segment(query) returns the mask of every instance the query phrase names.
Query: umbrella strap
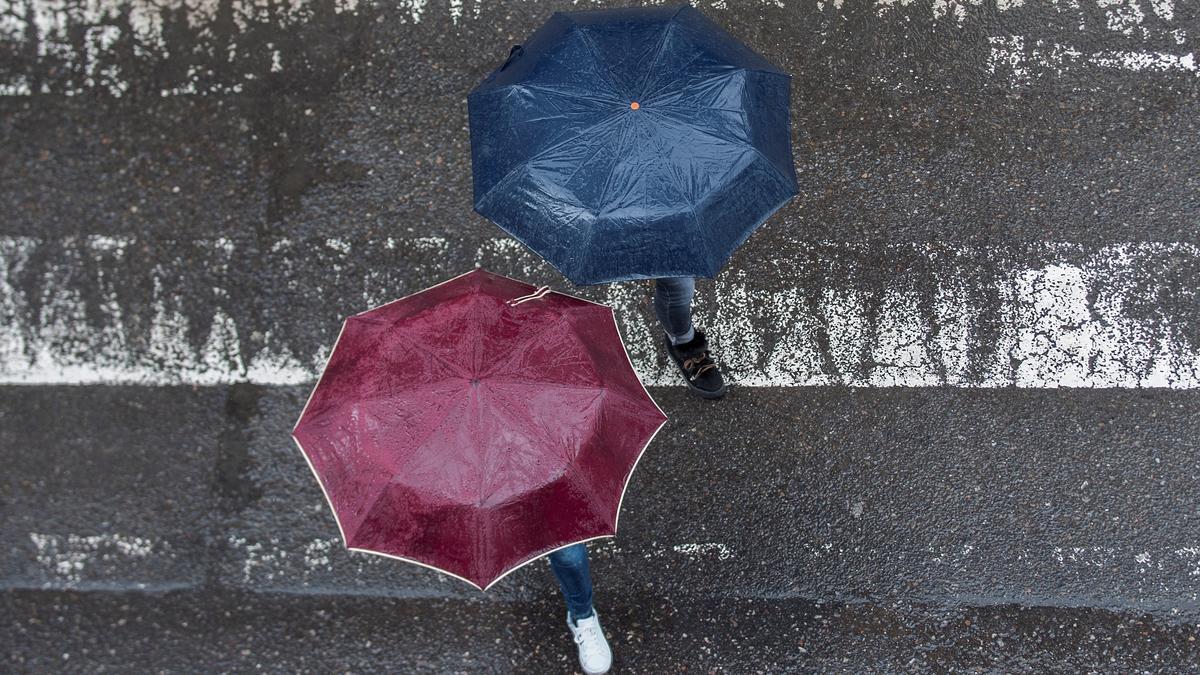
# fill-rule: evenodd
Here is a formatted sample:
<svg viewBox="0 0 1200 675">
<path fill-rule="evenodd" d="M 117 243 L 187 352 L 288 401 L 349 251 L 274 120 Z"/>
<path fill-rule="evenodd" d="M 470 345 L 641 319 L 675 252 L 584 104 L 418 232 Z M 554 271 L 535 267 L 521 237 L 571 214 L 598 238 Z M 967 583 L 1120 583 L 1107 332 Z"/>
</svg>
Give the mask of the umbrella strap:
<svg viewBox="0 0 1200 675">
<path fill-rule="evenodd" d="M 510 306 L 515 306 L 525 302 L 543 297 L 550 292 L 549 286 L 541 286 L 534 292 L 530 294 L 509 300 L 507 303 Z"/>
<path fill-rule="evenodd" d="M 514 60 L 522 55 L 523 55 L 524 50 L 522 45 L 513 45 L 506 60 L 498 70 L 502 71 L 509 67 Z"/>
</svg>

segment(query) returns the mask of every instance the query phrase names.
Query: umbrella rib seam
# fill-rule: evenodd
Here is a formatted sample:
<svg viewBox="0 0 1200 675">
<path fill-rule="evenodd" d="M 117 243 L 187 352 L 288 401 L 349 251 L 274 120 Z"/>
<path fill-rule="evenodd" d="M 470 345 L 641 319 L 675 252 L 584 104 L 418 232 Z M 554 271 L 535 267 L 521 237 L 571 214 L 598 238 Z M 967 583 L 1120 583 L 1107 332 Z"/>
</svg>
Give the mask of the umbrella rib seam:
<svg viewBox="0 0 1200 675">
<path fill-rule="evenodd" d="M 544 326 L 540 329 L 524 338 L 519 342 L 510 346 L 502 355 L 506 358 L 512 355 L 519 349 L 523 348 L 559 324 L 565 321 L 567 314 L 572 308 L 568 308 L 567 310 L 560 312 L 554 320 Z M 489 377 L 495 374 L 495 369 L 490 369 L 485 372 L 481 373 L 479 377 Z M 500 365 L 498 361 L 497 358 L 497 365 Z"/>
<path fill-rule="evenodd" d="M 695 209 L 695 205 L 689 201 L 688 208 L 692 215 L 693 227 L 697 236 L 700 240 L 708 260 L 711 263 L 715 260 L 709 239 L 705 234 L 701 220 Z M 711 270 L 712 264 L 705 266 L 715 273 L 715 270 Z"/>
<path fill-rule="evenodd" d="M 666 45 L 672 30 L 676 24 L 675 17 L 682 9 L 682 6 L 668 21 L 663 31 L 663 36 L 658 46 L 654 57 L 646 71 L 646 75 L 637 88 L 639 92 L 644 90 L 644 87 L 649 84 L 654 70 L 665 51 Z"/>
<path fill-rule="evenodd" d="M 557 319 L 544 327 L 535 333 L 528 336 L 519 343 L 512 346 L 504 355 L 506 357 L 512 354 L 518 349 L 522 348 L 553 328 L 564 322 L 569 323 L 571 312 L 578 308 L 570 307 L 560 313 Z M 480 376 L 491 377 L 496 375 L 495 370 L 490 370 Z M 598 374 L 594 370 L 593 373 L 599 379 Z M 576 335 L 573 331 L 571 335 Z"/>
<path fill-rule="evenodd" d="M 577 134 L 540 151 L 534 155 L 522 161 L 511 169 L 501 180 L 496 182 L 476 203 L 476 209 L 479 210 L 481 205 L 485 202 L 502 187 L 506 187 L 509 182 L 520 172 L 549 153 L 577 140 L 581 137 L 610 122 L 624 112 L 620 110 L 596 123 L 582 130 Z"/>
<path fill-rule="evenodd" d="M 786 183 L 795 181 L 787 176 L 783 175 L 773 161 L 764 155 L 752 141 L 746 144 L 752 150 L 764 161 L 770 166 L 773 172 Z M 733 142 L 713 132 L 711 135 L 717 138 L 721 138 L 729 142 Z M 745 82 L 743 79 L 743 98 L 745 95 Z M 747 118 L 747 130 L 750 130 L 751 126 Z M 710 133 L 701 129 L 699 133 L 708 134 Z M 746 72 L 751 69 L 741 69 Z M 757 71 L 761 73 L 766 71 Z M 789 149 L 790 147 L 790 138 L 789 140 Z M 789 151 L 789 157 L 792 155 Z"/>
<path fill-rule="evenodd" d="M 724 37 L 736 45 L 739 44 L 745 51 L 767 66 L 776 69 L 772 70 L 758 66 L 751 67 L 737 66 L 735 59 L 729 59 L 729 63 L 745 70 L 751 70 L 791 77 L 789 73 L 778 68 L 772 63 L 722 27 L 714 22 L 702 13 L 697 12 L 703 22 L 710 24 L 709 31 L 716 34 L 719 38 Z M 703 32 L 692 26 L 683 23 L 683 29 L 702 36 Z"/>
<path fill-rule="evenodd" d="M 409 453 L 408 459 L 427 442 L 447 420 L 450 416 L 451 412 L 459 406 L 457 405 L 451 405 L 438 421 L 419 441 L 412 446 L 413 450 Z M 391 477 L 386 480 L 378 492 L 370 502 L 370 507 L 365 510 L 363 520 L 368 516 L 375 505 L 382 497 L 395 478 L 400 472 L 400 467 L 394 469 L 390 469 Z M 362 519 L 355 525 L 354 534 L 362 525 Z M 348 542 L 352 535 L 349 532 L 346 536 Z"/>
<path fill-rule="evenodd" d="M 615 171 L 609 171 L 605 179 L 598 202 L 601 205 L 607 205 L 607 197 Z M 618 158 L 620 162 L 620 149 L 624 146 L 628 131 L 628 127 L 623 127 L 618 131 L 620 132 L 616 147 Z M 589 247 L 595 234 L 595 229 L 593 226 L 589 239 Z"/>
<path fill-rule="evenodd" d="M 678 74 L 673 80 L 665 82 L 657 89 L 648 93 L 645 99 L 648 104 L 652 104 L 656 95 L 661 95 L 664 90 L 668 90 L 667 87 L 674 81 L 679 79 Z M 700 54 L 696 54 L 680 67 L 676 69 L 676 73 L 683 73 L 693 63 L 700 58 Z"/>
<path fill-rule="evenodd" d="M 598 65 L 602 67 L 606 82 L 613 93 L 618 95 L 622 93 L 612 78 L 614 74 L 605 61 L 601 58 L 597 47 L 591 37 L 579 24 L 575 24 L 575 31 L 585 43 L 592 54 L 593 58 Z"/>
<path fill-rule="evenodd" d="M 530 428 L 535 430 L 532 435 L 543 443 L 545 448 L 553 450 L 556 454 L 564 447 L 563 443 L 549 435 L 549 431 L 542 425 L 535 422 Z M 496 504 L 483 505 L 490 499 L 491 494 L 484 495 L 482 483 L 487 480 L 481 471 L 481 484 L 478 496 L 480 508 L 485 508 L 489 510 L 498 508 L 510 503 L 519 495 L 512 496 L 507 499 Z M 592 400 L 588 405 L 589 410 L 596 404 L 596 399 L 603 400 L 608 390 L 603 388 L 591 390 L 595 394 Z M 493 410 L 489 409 L 487 413 L 502 425 L 505 421 Z M 547 482 L 552 482 L 566 473 L 569 469 L 569 465 L 551 479 Z M 511 464 L 512 459 L 503 459 L 505 465 Z M 534 417 L 528 416 L 529 421 L 534 421 Z M 505 407 L 506 412 L 511 408 Z M 561 458 L 566 461 L 566 457 Z"/>
<path fill-rule="evenodd" d="M 775 75 L 785 77 L 790 81 L 791 75 L 758 69 L 746 68 L 739 68 L 717 74 L 706 80 L 710 82 L 715 79 L 726 78 L 736 75 L 740 75 L 752 73 L 758 73 L 766 75 Z M 709 110 L 729 112 L 740 112 L 744 113 L 745 109 L 736 109 L 722 108 L 701 105 L 688 108 L 690 109 Z M 662 90 L 660 90 L 645 98 L 646 106 L 654 105 L 657 96 L 663 96 Z M 685 107 L 675 104 L 668 103 L 655 106 L 659 109 L 677 107 Z"/>
<path fill-rule="evenodd" d="M 751 142 L 747 142 L 739 140 L 733 140 L 712 132 L 693 127 L 692 129 L 697 133 L 704 135 L 735 145 L 743 146 L 752 151 L 770 167 L 772 173 L 778 178 L 782 179 L 785 183 L 792 182 L 788 177 L 783 175 L 775 164 L 767 157 Z M 704 201 L 712 192 L 708 193 L 699 201 Z"/>
<path fill-rule="evenodd" d="M 363 517 L 356 522 L 353 531 L 347 531 L 345 535 L 345 542 L 348 549 L 352 539 L 376 505 L 387 491 L 388 487 L 391 483 L 390 479 L 385 481 L 377 492 L 373 496 L 369 502 L 369 506 L 363 511 Z"/>
<path fill-rule="evenodd" d="M 421 383 L 405 391 L 411 393 L 424 392 L 431 389 L 435 390 L 443 388 L 447 382 L 451 382 L 458 377 L 453 378 L 445 378 Z M 345 412 L 346 404 L 331 405 L 325 405 L 325 409 L 311 418 L 314 422 L 322 420 L 332 414 Z M 354 401 L 353 405 L 361 405 L 379 402 L 387 398 L 387 394 L 382 392 L 368 395 Z"/>
<path fill-rule="evenodd" d="M 598 99 L 605 102 L 619 103 L 618 99 L 607 99 L 603 97 L 587 97 L 545 85 L 531 84 L 523 82 L 513 82 L 485 91 L 480 95 L 487 95 L 494 92 L 507 94 L 511 89 L 518 88 L 538 91 L 585 103 L 595 103 Z"/>
</svg>

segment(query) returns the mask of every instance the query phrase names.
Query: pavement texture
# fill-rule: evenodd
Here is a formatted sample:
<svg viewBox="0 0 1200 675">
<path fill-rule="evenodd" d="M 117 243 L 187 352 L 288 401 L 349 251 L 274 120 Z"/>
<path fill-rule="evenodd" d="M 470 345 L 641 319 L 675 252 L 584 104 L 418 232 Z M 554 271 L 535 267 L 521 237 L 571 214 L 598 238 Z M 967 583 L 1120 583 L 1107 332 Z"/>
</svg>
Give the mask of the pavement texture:
<svg viewBox="0 0 1200 675">
<path fill-rule="evenodd" d="M 201 602 L 188 593 L 123 594 L 74 592 L 6 591 L 0 598 L 7 617 L 5 630 L 14 637 L 7 668 L 59 672 L 197 671 L 216 672 L 571 672 L 578 665 L 561 643 L 568 640 L 561 604 L 553 597 L 538 601 L 485 603 L 462 601 L 212 592 Z M 1006 606 L 955 609 L 813 602 L 800 600 L 698 599 L 681 602 L 649 596 L 610 601 L 601 616 L 615 650 L 614 672 L 755 672 L 814 671 L 852 673 L 873 672 L 1187 672 L 1195 668 L 1196 626 L 1165 626 L 1144 615 L 1118 616 L 1098 610 L 1034 609 Z"/>
<path fill-rule="evenodd" d="M 597 603 L 622 672 L 1189 672 L 1200 669 L 1200 452 L 1200 154 L 1200 77 L 1196 70 L 1200 9 L 1192 2 L 715 2 L 697 6 L 793 76 L 793 145 L 801 194 L 750 238 L 714 281 L 701 281 L 697 311 L 737 386 L 719 403 L 689 398 L 657 349 L 646 283 L 576 289 L 472 211 L 466 93 L 554 10 L 577 8 L 570 2 L 254 3 L 228 0 L 175 10 L 133 1 L 81 5 L 0 1 L 0 487 L 0 595 L 5 670 L 17 672 L 569 672 L 576 666 L 551 574 L 540 562 L 518 571 L 485 595 L 429 570 L 344 550 L 320 491 L 288 435 L 343 317 L 479 265 L 614 304 L 634 361 L 669 418 L 630 483 L 618 538 L 591 546 Z"/>
</svg>

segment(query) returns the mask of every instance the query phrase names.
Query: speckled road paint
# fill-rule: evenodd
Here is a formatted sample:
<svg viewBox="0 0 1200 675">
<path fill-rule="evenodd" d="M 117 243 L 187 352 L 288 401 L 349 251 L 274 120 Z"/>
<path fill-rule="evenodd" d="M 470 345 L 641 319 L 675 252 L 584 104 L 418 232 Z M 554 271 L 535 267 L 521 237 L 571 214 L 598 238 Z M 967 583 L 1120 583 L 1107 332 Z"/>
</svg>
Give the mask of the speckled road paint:
<svg viewBox="0 0 1200 675">
<path fill-rule="evenodd" d="M 617 540 L 593 548 L 598 598 L 622 671 L 812 672 L 1177 672 L 1195 668 L 1200 602 L 1196 440 L 1200 435 L 1200 229 L 1199 6 L 1177 0 L 774 0 L 698 2 L 702 10 L 793 75 L 793 143 L 800 194 L 739 249 L 717 280 L 700 283 L 696 312 L 738 388 L 712 406 L 687 397 L 659 352 L 648 283 L 577 289 L 472 211 L 465 94 L 553 11 L 605 3 L 535 0 L 89 2 L 0 0 L 0 576 L 8 670 L 269 670 L 337 672 L 567 671 L 573 663 L 554 586 L 544 565 L 525 568 L 483 597 L 429 571 L 347 553 L 308 470 L 286 437 L 343 316 L 451 277 L 476 264 L 614 304 L 636 363 L 671 419 L 634 476 Z"/>
<path fill-rule="evenodd" d="M 719 276 L 711 294 L 701 295 L 697 321 L 708 328 L 736 382 L 745 386 L 1161 387 L 1186 390 L 1200 386 L 1198 291 L 1191 283 L 1200 271 L 1200 249 L 1190 244 L 1122 244 L 1099 247 L 1043 244 L 1019 250 L 898 245 L 873 247 L 828 243 L 796 243 L 768 258 Z M 341 317 L 440 281 L 430 272 L 396 280 L 375 272 L 360 281 L 344 272 L 366 257 L 386 259 L 394 251 L 425 251 L 442 259 L 502 265 L 542 282 L 546 265 L 507 239 L 486 240 L 471 254 L 442 239 L 360 241 L 274 242 L 267 251 L 241 252 L 231 240 L 184 243 L 180 260 L 207 262 L 203 270 L 189 263 L 152 263 L 135 239 L 90 237 L 51 242 L 19 237 L 0 240 L 0 309 L 6 319 L 0 333 L 0 382 L 12 384 L 297 384 L 313 380 L 329 348 L 304 339 L 334 326 Z M 645 282 L 578 290 L 614 305 L 638 370 L 650 385 L 674 385 L 676 375 L 662 364 L 654 318 L 644 310 L 648 292 Z M 300 289 L 307 285 L 321 287 L 320 304 L 292 304 L 296 317 L 267 327 L 227 298 Z M 167 286 L 210 283 L 204 304 L 194 306 Z M 272 274 L 247 276 L 238 261 L 266 255 Z M 290 271 L 311 269 L 321 259 L 329 272 L 318 282 Z M 447 264 L 438 271 L 448 277 L 461 271 Z M 344 294 L 347 285 L 361 285 L 361 294 Z"/>
<path fill-rule="evenodd" d="M 842 0 L 761 0 L 739 3 L 741 10 L 801 11 L 829 24 L 865 11 L 889 21 L 902 22 L 916 18 L 967 30 L 997 22 L 1029 25 L 1025 18 L 1038 15 L 1049 28 L 1058 30 L 1057 40 L 1039 35 L 1010 34 L 991 28 L 988 69 L 1019 85 L 1049 73 L 1059 75 L 1066 69 L 1093 68 L 1129 71 L 1179 71 L 1198 74 L 1193 45 L 1195 29 L 1189 30 L 1190 7 L 1183 7 L 1178 17 L 1175 0 L 1000 0 L 991 4 L 980 0 L 934 0 L 931 5 L 902 0 L 872 0 L 866 3 Z M 0 95 L 28 95 L 35 90 L 79 93 L 99 86 L 118 96 L 129 90 L 129 80 L 112 55 L 136 42 L 142 48 L 169 52 L 180 22 L 188 27 L 213 26 L 229 34 L 245 33 L 263 24 L 300 24 L 314 13 L 353 14 L 359 9 L 359 0 L 295 0 L 269 5 L 243 0 L 226 4 L 210 0 L 156 4 L 110 0 L 76 4 L 57 0 L 3 0 L 0 4 L 0 33 L 35 49 L 41 59 L 60 59 L 75 75 L 55 85 L 18 75 L 0 80 Z M 397 20 L 416 26 L 449 20 L 452 25 L 488 20 L 492 12 L 503 8 L 503 2 L 403 0 L 390 6 Z M 229 48 L 225 54 L 227 64 L 265 59 L 273 73 L 288 67 L 279 47 L 267 41 L 250 49 Z M 240 82 L 214 88 L 205 87 L 208 74 L 193 70 L 187 73 L 188 80 L 160 90 L 163 96 L 211 92 L 240 93 L 245 90 Z M 1078 35 L 1098 28 L 1123 40 L 1122 47 L 1088 52 L 1076 46 Z M 728 3 L 718 0 L 705 8 L 719 16 L 730 9 Z M 575 1 L 570 7 L 578 9 L 604 4 Z M 369 3 L 362 3 L 364 13 L 374 9 Z"/>
</svg>

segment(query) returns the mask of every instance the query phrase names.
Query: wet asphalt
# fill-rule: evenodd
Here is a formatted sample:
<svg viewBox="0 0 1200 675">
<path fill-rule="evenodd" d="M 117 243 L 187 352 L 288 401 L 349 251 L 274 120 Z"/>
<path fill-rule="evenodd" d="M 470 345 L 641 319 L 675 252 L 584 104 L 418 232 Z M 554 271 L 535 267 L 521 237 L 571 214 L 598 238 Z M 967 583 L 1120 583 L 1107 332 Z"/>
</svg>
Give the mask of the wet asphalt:
<svg viewBox="0 0 1200 675">
<path fill-rule="evenodd" d="M 203 602 L 186 593 L 119 595 L 72 592 L 10 591 L 0 597 L 6 632 L 16 639 L 9 649 L 8 668 L 42 672 L 128 672 L 130 668 L 160 672 L 442 672 L 446 673 L 571 672 L 577 668 L 557 601 L 489 603 L 219 592 L 205 594 Z M 1199 630 L 1193 625 L 1163 626 L 1145 615 L 1118 616 L 1098 610 L 1030 609 L 1007 605 L 969 608 L 937 608 L 807 601 L 700 599 L 686 602 L 643 596 L 609 603 L 602 617 L 615 652 L 613 672 L 838 672 L 1191 672 Z"/>
<path fill-rule="evenodd" d="M 718 404 L 696 401 L 676 386 L 651 391 L 671 418 L 630 484 L 619 539 L 593 547 L 598 603 L 623 672 L 708 671 L 731 672 L 1184 672 L 1198 669 L 1200 396 L 1193 391 L 841 387 L 739 388 Z M 465 93 L 560 3 L 464 3 L 456 23 L 447 2 L 429 2 L 415 24 L 409 7 L 367 5 L 343 14 L 320 2 L 312 14 L 233 19 L 233 4 L 199 27 L 165 16 L 164 47 L 118 42 L 102 57 L 116 74 L 86 81 L 76 43 L 41 53 L 28 35 L 0 47 L 0 80 L 20 79 L 49 94 L 0 98 L 0 235 L 41 240 L 29 270 L 9 282 L 33 299 L 56 290 L 36 266 L 63 258 L 63 241 L 79 235 L 129 236 L 137 245 L 124 298 L 134 328 L 151 315 L 148 268 L 176 270 L 190 339 L 201 345 L 218 303 L 245 325 L 244 350 L 251 355 L 270 331 L 302 355 L 330 342 L 346 309 L 358 309 L 368 276 L 400 295 L 444 279 L 459 261 L 379 248 L 350 261 L 319 252 L 331 236 L 360 243 L 428 235 L 451 241 L 450 251 L 474 251 L 500 232 L 472 212 Z M 530 565 L 485 596 L 424 570 L 342 552 L 320 492 L 287 436 L 309 387 L 240 384 L 215 386 L 0 386 L 2 594 L 6 668 L 20 672 L 569 672 L 573 663 L 549 571 Z M 726 272 L 763 271 L 759 261 L 800 242 L 860 245 L 846 268 L 899 266 L 877 248 L 894 242 L 1001 247 L 1019 258 L 1041 242 L 1067 242 L 1089 252 L 1121 242 L 1200 242 L 1199 78 L 1192 73 L 992 63 L 989 37 L 1014 34 L 1087 52 L 1176 49 L 1168 30 L 1200 31 L 1196 7 L 1180 3 L 1171 23 L 1148 11 L 1140 41 L 1112 29 L 1102 7 L 1089 5 L 1068 15 L 1046 2 L 1000 12 L 993 3 L 966 6 L 962 26 L 923 7 L 900 6 L 891 14 L 849 0 L 835 13 L 812 2 L 748 3 L 704 10 L 793 75 L 793 139 L 801 194 L 736 253 Z M 83 546 L 84 558 L 33 534 L 89 537 L 116 533 L 144 536 L 150 555 L 130 555 L 111 542 Z M 1180 291 L 1145 309 L 1177 316 L 1183 339 L 1200 340 L 1196 296 Z M 238 243 L 234 269 L 219 269 L 200 245 L 222 236 Z M 1179 289 L 1195 287 L 1195 260 L 1166 261 Z M 776 268 L 763 283 L 807 289 L 814 281 Z M 529 272 L 527 261 L 495 255 L 488 266 L 511 275 Z M 99 293 L 68 279 L 98 309 Z M 544 265 L 531 275 L 553 282 Z"/>
</svg>

